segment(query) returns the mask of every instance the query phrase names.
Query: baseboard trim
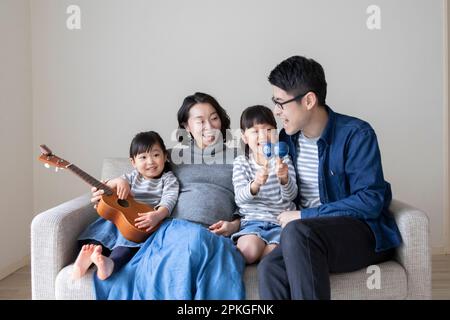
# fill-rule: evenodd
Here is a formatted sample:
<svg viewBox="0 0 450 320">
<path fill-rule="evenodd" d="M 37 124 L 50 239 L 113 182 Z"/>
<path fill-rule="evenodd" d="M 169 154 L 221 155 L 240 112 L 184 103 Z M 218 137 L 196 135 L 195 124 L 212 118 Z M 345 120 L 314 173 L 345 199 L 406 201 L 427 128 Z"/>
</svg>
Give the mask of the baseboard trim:
<svg viewBox="0 0 450 320">
<path fill-rule="evenodd" d="M 450 253 L 448 248 L 444 246 L 439 246 L 441 247 L 432 247 L 432 255 L 446 255 Z"/>
<path fill-rule="evenodd" d="M 19 269 L 27 265 L 28 264 L 30 264 L 30 255 L 28 255 L 11 264 L 5 267 L 0 270 L 0 280 L 10 275 Z"/>
</svg>

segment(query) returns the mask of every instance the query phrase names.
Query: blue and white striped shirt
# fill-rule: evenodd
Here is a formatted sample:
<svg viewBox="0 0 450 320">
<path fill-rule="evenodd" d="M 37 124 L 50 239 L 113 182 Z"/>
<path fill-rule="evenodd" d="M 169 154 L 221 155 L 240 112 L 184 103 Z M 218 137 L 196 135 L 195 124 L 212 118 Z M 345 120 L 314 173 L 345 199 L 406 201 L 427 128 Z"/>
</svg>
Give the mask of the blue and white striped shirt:
<svg viewBox="0 0 450 320">
<path fill-rule="evenodd" d="M 311 208 L 321 206 L 320 198 L 318 180 L 318 169 L 319 163 L 317 142 L 319 138 L 308 138 L 302 133 L 300 133 L 298 141 L 297 150 L 298 157 L 297 158 L 297 165 L 300 182 L 300 202 L 301 208 Z"/>
<path fill-rule="evenodd" d="M 145 179 L 137 170 L 133 170 L 131 173 L 125 174 L 121 177 L 129 183 L 132 195 L 136 201 L 148 204 L 155 208 L 155 210 L 162 206 L 168 208 L 170 215 L 175 206 L 178 198 L 179 188 L 179 183 L 174 174 L 170 171 L 164 173 L 160 178 L 154 179 Z"/>
<path fill-rule="evenodd" d="M 233 166 L 233 181 L 236 203 L 239 208 L 239 214 L 244 218 L 241 220 L 253 220 L 266 221 L 278 224 L 277 217 L 281 212 L 296 209 L 295 203 L 293 201 L 297 195 L 297 189 L 295 169 L 288 155 L 282 161 L 288 165 L 288 183 L 282 186 L 276 174 L 276 158 L 269 159 L 269 175 L 266 183 L 260 187 L 258 194 L 252 196 L 250 188 L 251 184 L 255 178 L 256 174 L 262 167 L 256 163 L 256 162 L 251 154 L 248 159 L 245 155 L 241 155 L 235 158 Z"/>
</svg>

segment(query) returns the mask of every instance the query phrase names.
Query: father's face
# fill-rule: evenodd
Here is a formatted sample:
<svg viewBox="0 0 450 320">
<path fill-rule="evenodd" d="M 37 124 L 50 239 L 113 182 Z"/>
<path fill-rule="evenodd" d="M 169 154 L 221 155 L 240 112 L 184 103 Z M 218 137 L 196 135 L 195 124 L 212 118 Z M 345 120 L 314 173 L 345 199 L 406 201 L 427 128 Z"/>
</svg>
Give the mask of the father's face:
<svg viewBox="0 0 450 320">
<path fill-rule="evenodd" d="M 309 113 L 306 108 L 302 103 L 303 98 L 297 101 L 293 101 L 285 104 L 282 103 L 292 99 L 295 97 L 278 87 L 272 85 L 273 89 L 273 99 L 277 102 L 283 104 L 281 109 L 279 105 L 276 105 L 273 110 L 274 114 L 282 120 L 283 126 L 285 130 L 288 135 L 292 135 L 303 129 L 309 120 Z"/>
</svg>

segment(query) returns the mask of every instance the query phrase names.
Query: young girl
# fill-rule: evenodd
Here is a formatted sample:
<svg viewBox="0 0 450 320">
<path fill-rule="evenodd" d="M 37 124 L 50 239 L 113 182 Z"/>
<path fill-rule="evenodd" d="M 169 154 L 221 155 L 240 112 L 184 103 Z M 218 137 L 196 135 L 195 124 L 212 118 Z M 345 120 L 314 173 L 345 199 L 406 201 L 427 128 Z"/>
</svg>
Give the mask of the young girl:
<svg viewBox="0 0 450 320">
<path fill-rule="evenodd" d="M 134 170 L 130 173 L 111 180 L 106 183 L 110 188 L 116 189 L 119 199 L 126 199 L 130 191 L 137 202 L 142 202 L 154 207 L 155 211 L 139 213 L 135 226 L 149 231 L 164 219 L 170 215 L 177 201 L 179 189 L 179 184 L 175 176 L 170 170 L 170 165 L 167 159 L 167 151 L 164 143 L 159 134 L 153 131 L 139 133 L 133 138 L 130 148 L 130 160 Z M 113 223 L 100 217 L 82 233 L 78 239 L 83 245 L 75 262 L 73 270 L 73 278 L 77 279 L 84 275 L 89 267 L 93 262 L 97 267 L 97 275 L 99 279 L 104 280 L 128 262 L 138 250 L 142 243 L 135 243 L 124 238 Z"/>
<path fill-rule="evenodd" d="M 233 169 L 233 181 L 235 193 L 235 201 L 239 208 L 239 213 L 242 217 L 240 230 L 231 236 L 248 264 L 254 263 L 270 252 L 279 244 L 281 229 L 276 217 L 282 212 L 297 209 L 293 201 L 297 195 L 297 188 L 295 170 L 288 155 L 282 159 L 267 158 L 263 151 L 264 146 L 268 143 L 273 143 L 277 134 L 276 121 L 272 112 L 268 107 L 258 105 L 247 108 L 241 115 L 240 125 L 242 134 L 242 139 L 246 146 L 246 153 L 235 158 Z"/>
</svg>

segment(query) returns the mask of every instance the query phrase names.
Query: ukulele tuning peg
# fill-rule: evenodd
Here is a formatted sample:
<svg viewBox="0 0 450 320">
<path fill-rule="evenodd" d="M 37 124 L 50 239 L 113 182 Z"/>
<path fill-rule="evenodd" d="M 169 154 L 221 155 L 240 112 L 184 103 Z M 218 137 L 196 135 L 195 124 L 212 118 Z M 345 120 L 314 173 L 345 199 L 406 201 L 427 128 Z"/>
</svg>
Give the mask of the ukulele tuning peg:
<svg viewBox="0 0 450 320">
<path fill-rule="evenodd" d="M 45 162 L 44 167 L 48 169 L 50 168 L 50 165 L 47 163 L 46 164 Z"/>
</svg>

